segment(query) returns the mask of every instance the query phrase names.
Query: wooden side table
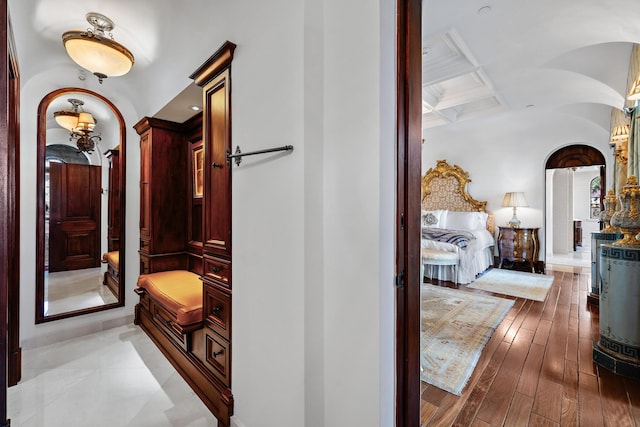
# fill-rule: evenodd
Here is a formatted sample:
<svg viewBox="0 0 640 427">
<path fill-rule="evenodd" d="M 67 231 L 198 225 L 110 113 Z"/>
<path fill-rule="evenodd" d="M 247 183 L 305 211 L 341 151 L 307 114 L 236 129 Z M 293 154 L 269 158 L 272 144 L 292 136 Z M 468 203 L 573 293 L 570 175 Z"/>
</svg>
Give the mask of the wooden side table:
<svg viewBox="0 0 640 427">
<path fill-rule="evenodd" d="M 499 268 L 513 268 L 518 263 L 525 263 L 529 265 L 532 272 L 536 272 L 535 267 L 539 254 L 539 243 L 538 232 L 539 228 L 525 228 L 499 227 L 498 243 L 499 255 Z"/>
</svg>

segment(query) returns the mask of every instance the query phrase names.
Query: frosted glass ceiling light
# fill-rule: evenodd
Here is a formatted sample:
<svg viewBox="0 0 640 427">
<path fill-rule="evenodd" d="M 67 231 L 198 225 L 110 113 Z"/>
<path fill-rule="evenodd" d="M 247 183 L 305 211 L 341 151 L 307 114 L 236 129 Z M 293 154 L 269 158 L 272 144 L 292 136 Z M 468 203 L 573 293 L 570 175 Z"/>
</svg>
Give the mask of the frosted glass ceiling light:
<svg viewBox="0 0 640 427">
<path fill-rule="evenodd" d="M 76 99 L 67 99 L 72 105 L 72 111 L 66 111 L 66 110 L 54 112 L 54 117 L 57 123 L 62 127 L 72 132 L 78 123 L 79 111 L 80 106 L 84 104 L 84 102 L 80 100 Z"/>
<path fill-rule="evenodd" d="M 121 76 L 129 72 L 134 63 L 134 57 L 128 49 L 114 40 L 110 32 L 115 26 L 113 22 L 105 16 L 91 11 L 86 16 L 87 21 L 94 27 L 85 31 L 74 30 L 65 32 L 62 37 L 63 43 L 70 57 L 80 66 L 90 71 L 97 76 L 100 83 L 106 78 L 112 76 Z"/>
</svg>

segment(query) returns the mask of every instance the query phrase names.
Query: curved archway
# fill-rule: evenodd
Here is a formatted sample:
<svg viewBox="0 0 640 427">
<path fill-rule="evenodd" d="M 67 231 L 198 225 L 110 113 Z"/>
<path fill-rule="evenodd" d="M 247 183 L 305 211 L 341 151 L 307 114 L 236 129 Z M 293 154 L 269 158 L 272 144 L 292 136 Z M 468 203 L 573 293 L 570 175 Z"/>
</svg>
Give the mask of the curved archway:
<svg viewBox="0 0 640 427">
<path fill-rule="evenodd" d="M 47 114 L 51 115 L 52 104 L 62 96 L 73 94 L 93 98 L 102 105 L 112 121 L 115 131 L 113 147 L 109 145 L 111 152 L 119 151 L 117 171 L 118 179 L 117 187 L 110 188 L 108 193 L 117 188 L 117 195 L 115 199 L 119 207 L 114 219 L 119 224 L 124 224 L 125 216 L 124 204 L 125 200 L 125 177 L 126 165 L 124 153 L 126 152 L 126 124 L 123 116 L 117 107 L 108 99 L 102 95 L 87 89 L 74 87 L 67 87 L 52 91 L 43 97 L 38 106 L 37 115 L 37 134 L 36 169 L 37 182 L 36 186 L 38 197 L 37 201 L 36 248 L 36 323 L 38 323 L 124 306 L 124 262 L 119 263 L 119 280 L 115 302 L 109 302 L 53 314 L 46 314 L 45 303 L 45 209 L 45 175 L 47 136 Z M 117 233 L 119 258 L 125 260 L 125 238 L 124 227 L 120 227 Z"/>
<path fill-rule="evenodd" d="M 588 214 L 583 215 L 579 212 L 574 212 L 574 198 L 581 196 L 574 194 L 574 183 L 581 183 L 581 174 L 587 174 L 589 184 L 594 175 L 599 176 L 601 188 L 606 188 L 606 158 L 597 148 L 583 144 L 574 144 L 557 149 L 549 156 L 545 164 L 545 202 L 546 210 L 544 218 L 545 228 L 545 258 L 550 255 L 552 259 L 546 259 L 547 263 L 557 260 L 559 254 L 562 259 L 572 253 L 571 262 L 578 264 L 588 264 L 582 257 L 590 256 L 590 251 L 582 251 L 576 252 L 578 246 L 584 249 L 590 245 L 590 240 L 582 238 L 584 228 L 589 231 L 597 231 L 601 226 L 599 219 L 593 212 L 588 190 L 584 190 L 588 201 L 584 204 L 585 210 Z M 602 210 L 603 202 L 604 191 L 600 191 L 598 204 Z M 578 203 L 579 208 L 583 205 Z M 583 194 L 580 189 L 578 193 Z"/>
<path fill-rule="evenodd" d="M 550 155 L 544 169 L 566 168 L 586 166 L 605 166 L 606 164 L 604 155 L 600 151 L 593 147 L 582 144 L 576 144 L 560 148 Z"/>
</svg>

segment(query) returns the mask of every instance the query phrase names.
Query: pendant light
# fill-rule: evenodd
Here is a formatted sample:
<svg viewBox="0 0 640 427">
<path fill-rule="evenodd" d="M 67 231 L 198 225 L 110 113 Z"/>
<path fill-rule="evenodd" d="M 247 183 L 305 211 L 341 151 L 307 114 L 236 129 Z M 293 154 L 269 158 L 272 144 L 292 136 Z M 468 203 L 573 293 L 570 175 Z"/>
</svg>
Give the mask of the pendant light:
<svg viewBox="0 0 640 427">
<path fill-rule="evenodd" d="M 54 112 L 54 117 L 57 123 L 62 127 L 70 131 L 72 131 L 78 125 L 79 109 L 84 103 L 83 101 L 76 99 L 68 99 L 67 101 L 72 104 L 72 110 L 70 111 L 65 110 Z"/>
<path fill-rule="evenodd" d="M 110 32 L 115 26 L 112 20 L 99 13 L 91 12 L 86 15 L 86 20 L 94 27 L 85 31 L 74 30 L 65 32 L 62 37 L 63 43 L 70 57 L 80 66 L 90 71 L 97 76 L 100 84 L 106 78 L 112 76 L 121 76 L 129 72 L 134 62 L 134 57 L 128 49 L 114 40 Z"/>
<path fill-rule="evenodd" d="M 74 98 L 66 100 L 72 104 L 71 112 L 65 110 L 54 112 L 54 117 L 57 123 L 62 127 L 66 129 L 70 132 L 70 141 L 76 144 L 77 148 L 81 151 L 91 153 L 94 151 L 96 143 L 102 139 L 99 135 L 92 135 L 97 121 L 91 113 L 83 111 L 81 106 L 85 104 L 83 101 Z"/>
</svg>

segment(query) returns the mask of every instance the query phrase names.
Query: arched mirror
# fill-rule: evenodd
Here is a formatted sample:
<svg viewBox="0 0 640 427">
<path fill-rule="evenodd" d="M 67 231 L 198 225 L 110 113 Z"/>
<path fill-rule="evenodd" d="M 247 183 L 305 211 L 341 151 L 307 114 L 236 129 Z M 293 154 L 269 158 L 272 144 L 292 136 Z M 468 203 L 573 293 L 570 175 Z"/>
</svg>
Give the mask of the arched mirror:
<svg viewBox="0 0 640 427">
<path fill-rule="evenodd" d="M 38 108 L 37 157 L 37 205 L 36 323 L 40 323 L 107 309 L 124 305 L 124 260 L 125 140 L 125 123 L 119 110 L 104 96 L 82 88 L 63 88 L 50 93 L 43 98 Z"/>
</svg>

